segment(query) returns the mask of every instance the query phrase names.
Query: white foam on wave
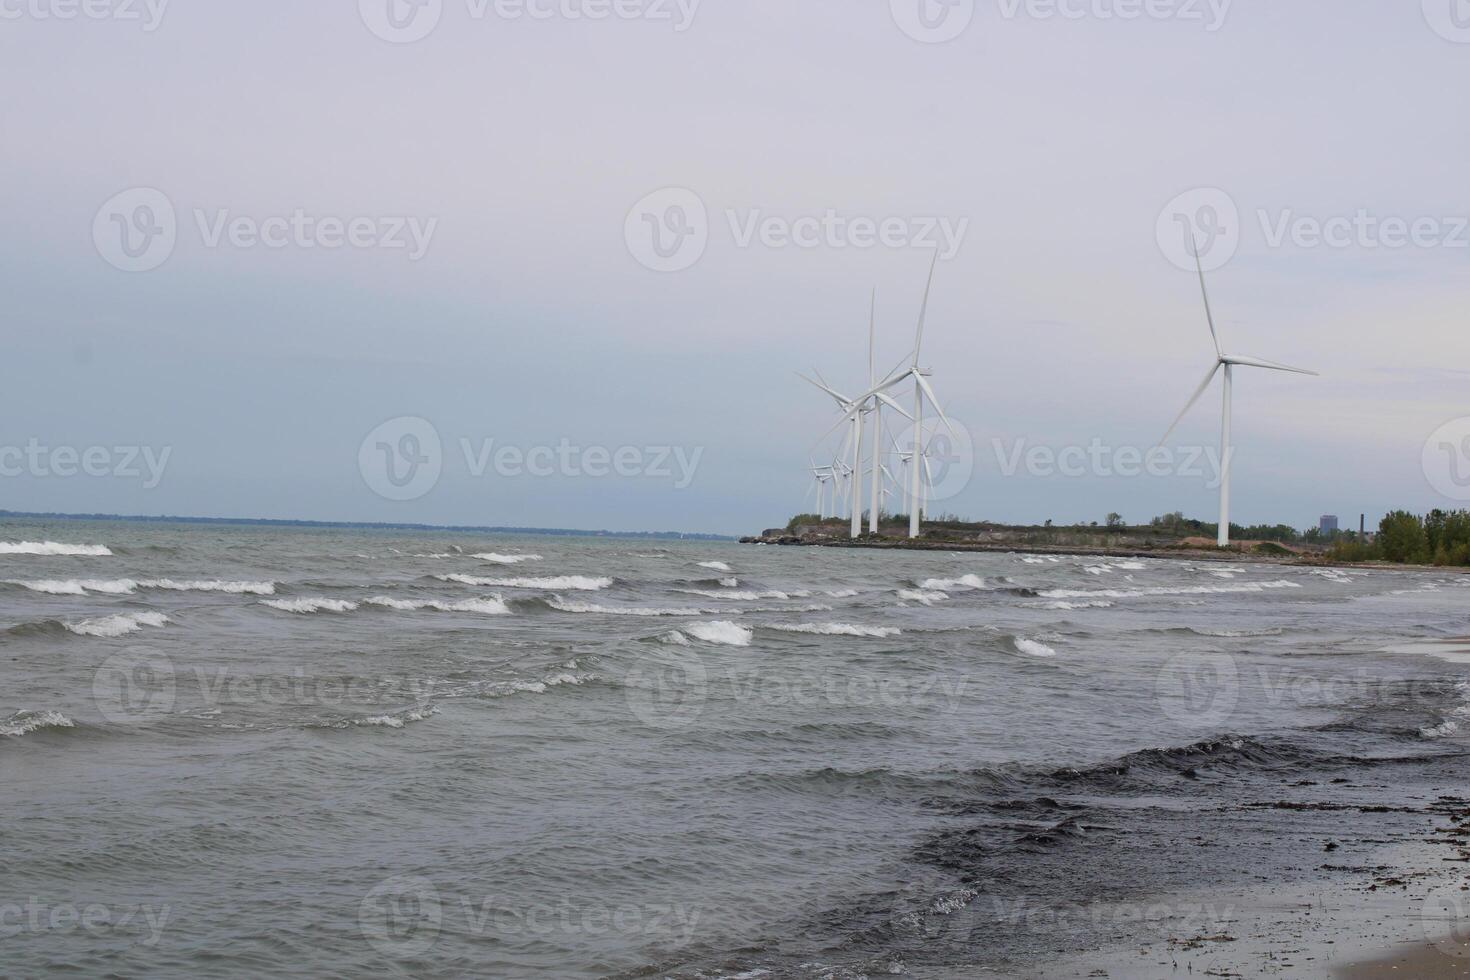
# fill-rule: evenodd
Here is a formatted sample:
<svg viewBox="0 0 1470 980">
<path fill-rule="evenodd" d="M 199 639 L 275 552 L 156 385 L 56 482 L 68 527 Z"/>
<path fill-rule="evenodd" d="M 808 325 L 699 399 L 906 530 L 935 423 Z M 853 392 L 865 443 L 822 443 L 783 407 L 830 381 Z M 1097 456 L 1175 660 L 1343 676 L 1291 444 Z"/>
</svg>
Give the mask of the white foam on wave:
<svg viewBox="0 0 1470 980">
<path fill-rule="evenodd" d="M 108 547 L 101 545 L 87 545 L 60 543 L 51 541 L 36 542 L 0 542 L 0 555 L 70 556 L 112 556 L 113 552 Z"/>
<path fill-rule="evenodd" d="M 48 710 L 39 712 L 27 711 L 17 712 L 8 719 L 0 723 L 0 737 L 19 737 L 48 728 L 74 728 L 76 723 L 58 711 Z"/>
<path fill-rule="evenodd" d="M 717 571 L 728 572 L 732 571 L 731 567 L 726 563 L 719 561 L 698 562 L 699 567 L 701 567 Z"/>
<path fill-rule="evenodd" d="M 809 596 L 810 592 L 802 591 L 790 593 L 774 590 L 760 592 L 745 590 L 723 591 L 692 589 L 677 589 L 678 592 L 714 599 L 727 600 L 752 601 L 765 599 L 786 600 L 795 597 L 804 597 Z"/>
<path fill-rule="evenodd" d="M 932 605 L 937 602 L 949 600 L 949 595 L 941 591 L 935 591 L 904 589 L 897 592 L 899 599 L 908 602 L 917 602 L 927 606 Z"/>
<path fill-rule="evenodd" d="M 1025 655 L 1043 658 L 1053 658 L 1057 656 L 1056 650 L 1038 641 L 1023 637 L 1017 637 L 1014 641 L 1014 645 L 1017 651 Z"/>
<path fill-rule="evenodd" d="M 163 613 L 149 612 L 124 613 L 77 622 L 63 624 L 67 630 L 77 635 L 107 638 L 117 637 L 141 631 L 144 626 L 160 628 L 170 621 Z"/>
<path fill-rule="evenodd" d="M 377 596 L 363 600 L 367 604 L 402 611 L 417 611 L 428 610 L 444 612 L 467 612 L 494 615 L 508 615 L 511 611 L 503 599 L 499 596 L 453 601 L 425 600 L 405 600 L 382 596 Z"/>
<path fill-rule="evenodd" d="M 568 576 L 537 578 L 509 578 L 497 579 L 455 574 L 435 576 L 440 580 L 481 587 L 585 591 L 596 591 L 610 588 L 614 579 L 606 577 Z"/>
<path fill-rule="evenodd" d="M 732 577 L 721 578 L 718 583 L 725 588 L 737 588 L 739 585 L 739 579 L 736 577 L 730 576 Z"/>
<path fill-rule="evenodd" d="M 34 581 L 6 580 L 6 584 L 22 587 L 32 591 L 48 594 L 63 595 L 84 595 L 88 592 L 118 595 L 132 594 L 138 583 L 128 579 L 112 580 L 88 580 L 70 579 L 68 580 L 40 580 Z"/>
<path fill-rule="evenodd" d="M 841 598 L 854 597 L 858 595 L 858 590 L 850 588 L 831 590 L 824 591 L 826 595 L 835 598 Z"/>
<path fill-rule="evenodd" d="M 500 564 L 511 565 L 531 561 L 539 561 L 543 560 L 542 556 L 531 554 L 510 554 L 488 553 L 478 553 L 470 557 L 483 561 Z"/>
<path fill-rule="evenodd" d="M 276 587 L 274 582 L 209 580 L 179 581 L 168 579 L 140 581 L 136 584 L 143 588 L 176 591 L 192 591 L 234 594 L 275 595 Z"/>
<path fill-rule="evenodd" d="M 947 591 L 964 590 L 978 590 L 986 588 L 984 579 L 974 574 L 967 574 L 955 579 L 929 579 L 918 583 L 921 590 Z"/>
<path fill-rule="evenodd" d="M 362 727 L 385 727 L 395 729 L 403 729 L 407 724 L 425 720 L 438 714 L 438 708 L 432 705 L 410 709 L 392 714 L 373 716 L 355 720 L 351 724 Z"/>
<path fill-rule="evenodd" d="M 691 641 L 683 633 L 678 630 L 672 630 L 659 635 L 659 641 L 668 644 L 682 646 L 691 646 Z"/>
<path fill-rule="evenodd" d="M 772 624 L 769 628 L 779 631 L 823 635 L 882 638 L 901 635 L 901 629 L 890 627 L 877 627 L 840 623 L 791 624 Z"/>
<path fill-rule="evenodd" d="M 1082 599 L 1097 598 L 1120 599 L 1159 596 L 1187 596 L 1191 595 L 1256 593 L 1272 590 L 1301 588 L 1299 583 L 1282 580 L 1271 582 L 1241 584 L 1232 586 L 1196 586 L 1143 588 L 1123 590 L 1045 590 L 1038 593 L 1041 597 L 1053 599 Z"/>
<path fill-rule="evenodd" d="M 565 599 L 559 596 L 552 596 L 546 600 L 548 605 L 559 611 L 571 613 L 651 617 L 680 616 L 698 616 L 718 612 L 714 609 L 689 608 L 610 607 L 598 604 Z M 740 610 L 731 609 L 719 610 L 719 612 L 740 614 Z"/>
<path fill-rule="evenodd" d="M 1240 629 L 1210 629 L 1195 627 L 1186 627 L 1189 631 L 1201 636 L 1224 638 L 1247 638 L 1281 636 L 1284 632 L 1283 628 L 1266 628 L 1254 630 Z"/>
<path fill-rule="evenodd" d="M 299 614 L 310 614 L 320 612 L 345 613 L 358 609 L 358 604 L 351 601 L 327 598 L 292 598 L 284 599 L 263 600 L 261 604 L 282 611 Z"/>
<path fill-rule="evenodd" d="M 745 647 L 749 646 L 753 637 L 753 630 L 728 621 L 715 621 L 711 622 L 688 624 L 683 630 L 695 638 L 713 644 Z"/>
<path fill-rule="evenodd" d="M 1058 611 L 1067 611 L 1100 608 L 1112 608 L 1114 604 L 1106 600 L 1084 600 L 1078 601 L 1056 600 L 1043 603 L 1028 603 L 1027 605 L 1033 608 L 1039 608 Z"/>
</svg>

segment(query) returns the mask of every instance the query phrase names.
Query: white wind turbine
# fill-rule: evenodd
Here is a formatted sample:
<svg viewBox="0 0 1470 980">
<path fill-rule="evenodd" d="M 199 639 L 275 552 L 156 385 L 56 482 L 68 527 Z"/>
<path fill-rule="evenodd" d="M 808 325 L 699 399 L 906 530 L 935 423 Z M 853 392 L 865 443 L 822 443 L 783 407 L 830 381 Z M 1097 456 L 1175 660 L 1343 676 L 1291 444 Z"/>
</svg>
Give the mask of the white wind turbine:
<svg viewBox="0 0 1470 980">
<path fill-rule="evenodd" d="M 943 410 L 928 380 L 933 371 L 919 367 L 928 304 L 938 257 L 937 250 L 932 261 L 919 317 L 911 364 L 900 372 L 892 374 L 869 393 L 877 394 L 895 386 L 911 376 L 914 381 L 914 415 L 903 414 L 914 422 L 913 437 L 915 450 L 922 447 L 922 422 L 925 399 L 931 405 L 946 428 L 954 436 L 954 430 Z M 910 503 L 909 538 L 918 538 L 920 533 L 920 519 L 919 508 L 911 505 L 920 499 L 920 467 L 913 466 L 909 475 L 910 485 L 908 496 Z"/>
<path fill-rule="evenodd" d="M 1217 544 L 1223 548 L 1229 546 L 1230 470 L 1232 461 L 1231 438 L 1233 371 L 1234 366 L 1254 367 L 1319 377 L 1317 372 L 1261 359 L 1226 354 L 1221 345 L 1218 330 L 1214 322 L 1196 240 L 1194 250 L 1207 319 L 1217 358 L 1204 380 L 1161 440 L 1160 445 L 1165 442 L 1206 391 L 1217 373 L 1224 371 L 1222 412 L 1220 510 Z"/>
</svg>

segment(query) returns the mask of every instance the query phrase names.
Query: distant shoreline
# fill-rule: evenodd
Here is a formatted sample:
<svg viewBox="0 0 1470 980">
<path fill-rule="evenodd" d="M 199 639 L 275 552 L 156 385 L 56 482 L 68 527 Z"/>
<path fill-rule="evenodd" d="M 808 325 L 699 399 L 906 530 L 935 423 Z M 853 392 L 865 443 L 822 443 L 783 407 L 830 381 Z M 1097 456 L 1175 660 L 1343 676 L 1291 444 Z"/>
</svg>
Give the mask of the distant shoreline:
<svg viewBox="0 0 1470 980">
<path fill-rule="evenodd" d="M 261 518 L 120 515 L 112 514 L 78 514 L 23 512 L 0 510 L 0 520 L 8 519 L 140 523 L 289 527 L 321 529 L 366 529 L 460 533 L 513 534 L 539 536 L 596 537 L 612 538 L 732 542 L 737 540 L 735 536 L 673 531 L 623 531 L 460 525 L 441 525 L 406 523 L 325 521 Z"/>
</svg>

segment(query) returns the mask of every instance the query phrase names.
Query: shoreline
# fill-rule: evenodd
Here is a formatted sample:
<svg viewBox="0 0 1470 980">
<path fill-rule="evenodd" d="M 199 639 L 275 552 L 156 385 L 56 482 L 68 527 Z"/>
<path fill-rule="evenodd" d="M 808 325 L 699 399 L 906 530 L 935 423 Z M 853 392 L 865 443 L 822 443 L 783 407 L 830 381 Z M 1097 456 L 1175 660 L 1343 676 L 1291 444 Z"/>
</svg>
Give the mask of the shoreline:
<svg viewBox="0 0 1470 980">
<path fill-rule="evenodd" d="M 860 549 L 886 551 L 922 551 L 960 553 L 1025 554 L 1065 557 L 1090 557 L 1263 564 L 1280 566 L 1444 573 L 1457 575 L 1470 574 L 1470 567 L 1403 564 L 1380 562 L 1352 562 L 1332 561 L 1327 556 L 1309 557 L 1183 548 L 1164 549 L 1037 545 L 1022 543 L 949 542 L 866 536 L 857 539 L 830 537 L 814 538 L 784 533 L 778 535 L 767 533 L 738 538 L 740 544 L 765 546 Z"/>
</svg>

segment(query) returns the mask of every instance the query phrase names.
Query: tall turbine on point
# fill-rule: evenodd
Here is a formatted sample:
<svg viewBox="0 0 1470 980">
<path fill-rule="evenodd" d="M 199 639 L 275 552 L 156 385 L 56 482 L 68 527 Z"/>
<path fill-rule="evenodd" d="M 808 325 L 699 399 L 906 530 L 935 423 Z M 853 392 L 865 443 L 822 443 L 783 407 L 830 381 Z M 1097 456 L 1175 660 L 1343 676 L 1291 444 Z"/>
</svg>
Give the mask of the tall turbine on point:
<svg viewBox="0 0 1470 980">
<path fill-rule="evenodd" d="M 1256 358 L 1228 355 L 1223 350 L 1217 328 L 1213 318 L 1197 242 L 1194 241 L 1194 251 L 1207 319 L 1217 357 L 1204 380 L 1161 440 L 1160 445 L 1164 443 L 1203 395 L 1217 374 L 1224 369 L 1222 412 L 1220 510 L 1217 544 L 1220 548 L 1228 547 L 1230 540 L 1230 472 L 1232 460 L 1231 442 L 1233 371 L 1234 366 L 1247 366 L 1319 377 L 1317 372 Z"/>
</svg>

